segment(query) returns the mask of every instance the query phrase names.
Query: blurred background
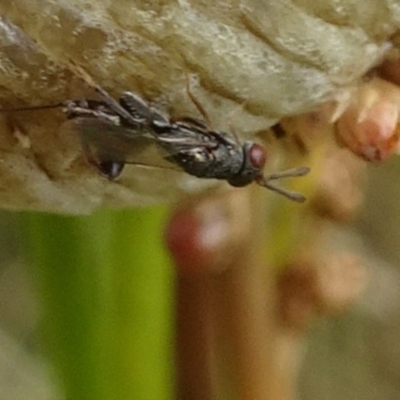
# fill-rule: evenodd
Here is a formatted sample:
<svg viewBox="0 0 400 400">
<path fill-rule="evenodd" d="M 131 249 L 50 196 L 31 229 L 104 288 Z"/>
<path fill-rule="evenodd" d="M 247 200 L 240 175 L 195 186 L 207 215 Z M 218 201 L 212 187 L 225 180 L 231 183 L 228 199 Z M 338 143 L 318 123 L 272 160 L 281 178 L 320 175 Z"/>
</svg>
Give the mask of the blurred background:
<svg viewBox="0 0 400 400">
<path fill-rule="evenodd" d="M 400 267 L 400 249 L 397 230 L 400 225 L 400 204 L 398 200 L 400 192 L 399 186 L 394 183 L 400 171 L 400 160 L 393 158 L 384 165 L 376 166 L 372 165 L 368 166 L 368 179 L 364 205 L 358 217 L 350 227 L 351 234 L 359 240 L 358 245 L 368 261 L 366 265 L 369 275 L 367 288 L 360 301 L 339 317 L 317 319 L 309 333 L 299 381 L 299 388 L 302 399 L 380 399 L 391 400 L 398 399 L 400 394 L 400 347 L 398 339 L 400 335 Z"/>
<path fill-rule="evenodd" d="M 394 158 L 380 166 L 369 166 L 365 202 L 358 216 L 346 229 L 347 245 L 350 241 L 363 256 L 368 274 L 368 286 L 360 301 L 338 316 L 315 318 L 308 329 L 306 342 L 302 350 L 300 372 L 297 383 L 298 398 L 318 400 L 355 399 L 372 400 L 377 399 L 394 400 L 400 397 L 400 247 L 398 243 L 400 220 L 400 187 L 395 183 L 400 170 L 400 160 Z M 39 338 L 42 314 L 42 307 L 38 290 L 38 270 L 31 262 L 26 225 L 31 223 L 28 215 L 1 211 L 0 223 L 0 400 L 57 399 L 62 398 L 62 392 L 52 372 L 51 364 L 43 351 Z M 159 265 L 150 271 L 148 279 L 162 280 L 162 295 L 158 305 L 153 306 L 151 320 L 163 313 L 166 320 L 172 320 L 172 303 L 165 300 L 173 298 L 173 266 L 169 264 L 160 271 Z M 171 347 L 172 336 L 170 326 L 165 322 L 170 336 L 165 338 L 164 349 Z M 142 214 L 148 217 L 149 209 L 134 211 L 136 216 Z M 119 218 L 124 218 L 124 212 L 115 212 Z M 165 394 L 155 398 L 169 398 Z M 68 281 L 68 272 L 62 278 Z M 149 319 L 149 315 L 143 315 L 143 319 Z M 95 217 L 80 217 L 87 220 Z M 148 291 L 142 296 L 149 297 Z"/>
</svg>

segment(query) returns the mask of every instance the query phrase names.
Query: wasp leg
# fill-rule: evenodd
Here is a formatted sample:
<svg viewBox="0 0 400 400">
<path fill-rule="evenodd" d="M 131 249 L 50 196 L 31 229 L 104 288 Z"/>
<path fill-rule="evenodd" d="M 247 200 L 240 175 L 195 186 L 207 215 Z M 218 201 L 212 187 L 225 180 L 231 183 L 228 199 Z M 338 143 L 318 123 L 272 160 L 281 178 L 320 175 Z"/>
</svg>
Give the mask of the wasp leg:
<svg viewBox="0 0 400 400">
<path fill-rule="evenodd" d="M 105 120 L 113 124 L 119 125 L 120 117 L 111 111 L 105 103 L 97 101 L 91 100 L 76 100 L 74 101 L 68 101 L 64 103 L 64 112 L 67 118 L 67 119 L 82 118 L 93 118 Z"/>
<path fill-rule="evenodd" d="M 186 90 L 189 97 L 192 102 L 195 106 L 206 122 L 209 127 L 211 127 L 211 122 L 209 117 L 206 111 L 202 105 L 199 101 L 195 96 L 191 90 L 189 76 L 186 72 L 185 76 L 186 78 Z"/>
<path fill-rule="evenodd" d="M 149 106 L 145 101 L 135 94 L 131 92 L 124 92 L 121 96 L 119 100 L 121 106 L 125 108 L 133 117 L 139 120 L 143 120 L 143 122 L 152 120 L 152 111 Z"/>
</svg>

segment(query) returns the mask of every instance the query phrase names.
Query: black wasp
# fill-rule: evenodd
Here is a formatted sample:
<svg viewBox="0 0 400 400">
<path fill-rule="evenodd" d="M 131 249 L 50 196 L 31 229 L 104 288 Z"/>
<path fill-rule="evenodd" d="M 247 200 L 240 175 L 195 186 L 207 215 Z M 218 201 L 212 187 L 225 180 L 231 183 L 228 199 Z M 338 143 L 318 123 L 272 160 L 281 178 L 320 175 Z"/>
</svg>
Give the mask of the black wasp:
<svg viewBox="0 0 400 400">
<path fill-rule="evenodd" d="M 266 161 L 266 152 L 263 146 L 251 141 L 240 144 L 234 134 L 209 129 L 206 124 L 196 119 L 187 117 L 177 120 L 169 119 L 153 109 L 137 95 L 131 92 L 124 92 L 118 102 L 97 85 L 91 85 L 101 100 L 71 100 L 58 105 L 33 108 L 46 108 L 63 106 L 65 115 L 73 125 L 73 129 L 79 133 L 86 154 L 90 162 L 95 165 L 100 173 L 111 180 L 116 179 L 121 173 L 125 164 L 157 165 L 156 161 L 146 160 L 142 157 L 153 143 L 162 151 L 163 158 L 171 166 L 178 166 L 188 174 L 201 178 L 225 180 L 234 187 L 245 186 L 253 182 L 279 193 L 292 200 L 302 202 L 306 199 L 303 195 L 275 186 L 272 181 L 283 178 L 303 176 L 309 172 L 309 168 L 303 167 L 264 176 L 263 171 Z M 192 95 L 188 92 L 200 112 L 205 116 L 205 112 Z"/>
</svg>

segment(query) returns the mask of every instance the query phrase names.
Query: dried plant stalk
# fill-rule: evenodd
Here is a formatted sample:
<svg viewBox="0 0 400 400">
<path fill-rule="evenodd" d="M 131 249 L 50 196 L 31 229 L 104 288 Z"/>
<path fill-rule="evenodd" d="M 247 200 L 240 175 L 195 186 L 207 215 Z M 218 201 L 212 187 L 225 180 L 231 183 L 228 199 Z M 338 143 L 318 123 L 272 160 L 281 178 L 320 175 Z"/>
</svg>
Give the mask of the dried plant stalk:
<svg viewBox="0 0 400 400">
<path fill-rule="evenodd" d="M 312 110 L 328 100 L 343 101 L 364 74 L 381 60 L 391 46 L 390 39 L 400 25 L 399 1 L 334 2 L 288 1 L 263 2 L 256 0 L 230 1 L 214 5 L 196 0 L 173 2 L 117 1 L 16 0 L 11 2 L 0 2 L 0 65 L 1 101 L 3 106 L 41 105 L 93 94 L 69 66 L 71 61 L 82 67 L 102 86 L 117 96 L 124 90 L 133 90 L 173 116 L 182 115 L 199 116 L 185 90 L 185 74 L 198 78 L 193 84 L 193 89 L 210 116 L 214 128 L 229 129 L 229 115 L 241 104 L 245 103 L 244 110 L 235 121 L 235 128 L 243 139 L 269 127 L 284 117 Z M 66 213 L 86 213 L 100 207 L 119 207 L 152 203 L 201 190 L 212 183 L 168 171 L 131 167 L 118 184 L 107 182 L 85 161 L 79 141 L 69 132 L 59 130 L 64 118 L 59 111 L 5 115 L 0 122 L 0 206 L 8 208 L 44 210 Z"/>
</svg>

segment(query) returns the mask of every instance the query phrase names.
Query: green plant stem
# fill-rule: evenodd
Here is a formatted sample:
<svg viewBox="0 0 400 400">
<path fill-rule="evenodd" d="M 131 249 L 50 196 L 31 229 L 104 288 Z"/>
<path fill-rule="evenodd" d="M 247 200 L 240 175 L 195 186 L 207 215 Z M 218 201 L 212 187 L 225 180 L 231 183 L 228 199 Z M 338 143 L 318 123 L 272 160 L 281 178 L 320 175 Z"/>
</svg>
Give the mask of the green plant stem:
<svg viewBox="0 0 400 400">
<path fill-rule="evenodd" d="M 44 313 L 42 321 L 45 343 L 59 375 L 68 399 L 83 400 L 171 399 L 173 391 L 173 370 L 171 286 L 171 270 L 162 245 L 161 235 L 166 209 L 141 209 L 121 212 L 103 212 L 87 217 L 65 217 L 43 214 L 25 215 L 23 221 L 27 228 L 34 269 L 40 289 Z"/>
</svg>

